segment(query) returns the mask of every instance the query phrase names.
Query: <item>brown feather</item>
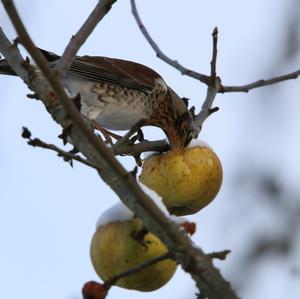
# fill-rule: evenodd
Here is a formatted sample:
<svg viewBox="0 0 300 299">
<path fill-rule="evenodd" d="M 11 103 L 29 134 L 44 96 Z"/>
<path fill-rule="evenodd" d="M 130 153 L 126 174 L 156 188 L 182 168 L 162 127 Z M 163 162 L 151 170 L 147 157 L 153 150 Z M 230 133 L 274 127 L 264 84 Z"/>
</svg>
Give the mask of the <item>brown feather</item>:
<svg viewBox="0 0 300 299">
<path fill-rule="evenodd" d="M 120 85 L 126 87 L 146 92 L 152 92 L 153 88 L 157 87 L 156 82 L 162 79 L 160 75 L 150 68 L 138 63 L 119 59 L 95 56 L 85 56 L 76 58 L 70 68 L 70 71 L 74 74 L 94 81 Z"/>
</svg>

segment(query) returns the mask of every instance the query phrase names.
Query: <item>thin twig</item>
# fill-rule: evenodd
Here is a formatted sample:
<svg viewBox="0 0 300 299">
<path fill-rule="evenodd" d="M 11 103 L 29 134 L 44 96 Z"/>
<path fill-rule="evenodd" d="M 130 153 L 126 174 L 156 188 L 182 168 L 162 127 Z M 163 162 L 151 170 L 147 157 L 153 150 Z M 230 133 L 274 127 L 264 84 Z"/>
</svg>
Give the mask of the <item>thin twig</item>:
<svg viewBox="0 0 300 299">
<path fill-rule="evenodd" d="M 209 85 L 210 81 L 210 77 L 205 75 L 186 68 L 176 61 L 171 59 L 161 51 L 159 47 L 150 35 L 143 23 L 138 13 L 136 6 L 135 0 L 131 0 L 132 13 L 142 33 L 152 48 L 155 52 L 158 58 L 159 58 L 168 64 L 172 66 L 181 72 L 182 75 L 186 75 L 194 78 L 208 85 Z"/>
<path fill-rule="evenodd" d="M 298 78 L 300 75 L 300 69 L 299 69 L 295 71 L 284 75 L 279 76 L 264 80 L 265 79 L 258 80 L 254 82 L 245 85 L 239 86 L 221 86 L 219 90 L 220 93 L 231 92 L 246 92 L 246 93 L 253 89 L 278 83 L 284 81 Z"/>
<path fill-rule="evenodd" d="M 215 27 L 212 34 L 213 40 L 212 54 L 211 67 L 211 72 L 210 83 L 207 89 L 207 95 L 205 100 L 202 105 L 200 112 L 196 115 L 194 120 L 195 126 L 195 137 L 198 137 L 203 125 L 204 121 L 214 112 L 218 111 L 218 107 L 212 107 L 216 96 L 218 93 L 221 86 L 221 81 L 217 74 L 216 68 L 217 66 L 217 53 L 218 33 L 218 29 L 219 28 Z"/>
<path fill-rule="evenodd" d="M 157 263 L 166 259 L 170 259 L 171 258 L 171 254 L 172 253 L 168 252 L 167 253 L 151 259 L 133 268 L 126 271 L 120 273 L 116 275 L 110 279 L 106 281 L 103 285 L 106 289 L 108 289 L 118 281 L 118 280 L 123 278 L 134 274 L 144 269 L 145 268 Z"/>
<path fill-rule="evenodd" d="M 213 103 L 220 87 L 221 85 L 220 79 L 217 77 L 216 79 L 215 86 L 209 86 L 207 89 L 207 95 L 205 100 L 202 105 L 201 110 L 195 117 L 194 124 L 195 122 L 195 138 L 197 138 L 202 128 L 202 126 L 205 120 L 213 113 L 217 111 L 218 111 L 218 107 L 216 107 L 212 108 Z"/>
<path fill-rule="evenodd" d="M 215 27 L 212 34 L 213 40 L 213 51 L 211 63 L 211 78 L 212 82 L 215 82 L 216 76 L 216 69 L 217 55 L 217 51 L 218 33 L 218 29 L 219 28 Z"/>
<path fill-rule="evenodd" d="M 228 257 L 226 256 L 232 251 L 228 250 L 224 250 L 222 251 L 214 252 L 207 254 L 211 259 L 215 259 L 224 260 Z"/>
<path fill-rule="evenodd" d="M 85 22 L 71 39 L 65 50 L 63 54 L 56 65 L 56 69 L 61 77 L 63 76 L 70 66 L 76 54 L 80 48 L 84 43 L 90 35 L 97 25 L 109 11 L 111 7 L 117 0 L 103 0 L 98 2 L 96 6 Z"/>
<path fill-rule="evenodd" d="M 47 149 L 54 151 L 59 155 L 57 156 L 63 157 L 65 161 L 69 162 L 75 160 L 98 171 L 99 171 L 103 170 L 101 166 L 93 162 L 86 159 L 81 158 L 81 157 L 70 152 L 65 151 L 61 149 L 55 145 L 46 143 L 43 141 L 37 138 L 31 138 L 31 134 L 29 130 L 27 128 L 23 127 L 22 137 L 28 140 L 28 144 L 34 147 L 39 147 Z"/>
</svg>

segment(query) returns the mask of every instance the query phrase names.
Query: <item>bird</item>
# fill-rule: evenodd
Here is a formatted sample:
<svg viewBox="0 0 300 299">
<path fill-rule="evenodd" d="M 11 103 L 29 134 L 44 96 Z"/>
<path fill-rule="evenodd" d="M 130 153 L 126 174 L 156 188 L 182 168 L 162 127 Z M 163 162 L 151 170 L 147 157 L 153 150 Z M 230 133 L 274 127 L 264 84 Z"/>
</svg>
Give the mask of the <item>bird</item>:
<svg viewBox="0 0 300 299">
<path fill-rule="evenodd" d="M 146 66 L 136 62 L 119 59 L 100 56 L 76 56 L 73 61 L 66 74 L 61 80 L 64 87 L 68 92 L 70 96 L 80 95 L 80 112 L 97 126 L 109 130 L 136 130 L 143 126 L 153 126 L 161 128 L 164 132 L 169 141 L 170 147 L 175 150 L 180 151 L 186 147 L 194 136 L 195 131 L 193 118 L 185 100 L 181 98 L 172 88 L 167 85 L 162 77 L 154 70 Z M 41 49 L 40 50 L 52 68 L 56 66 L 60 56 L 54 53 Z M 0 62 L 0 74 L 11 75 L 16 75 L 4 58 Z"/>
</svg>

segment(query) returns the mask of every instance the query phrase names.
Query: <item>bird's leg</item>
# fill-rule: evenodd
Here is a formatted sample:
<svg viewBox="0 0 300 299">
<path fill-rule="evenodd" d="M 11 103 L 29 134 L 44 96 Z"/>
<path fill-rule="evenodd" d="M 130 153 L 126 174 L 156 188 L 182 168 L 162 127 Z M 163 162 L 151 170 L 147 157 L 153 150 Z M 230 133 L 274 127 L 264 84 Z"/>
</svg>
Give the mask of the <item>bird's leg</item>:
<svg viewBox="0 0 300 299">
<path fill-rule="evenodd" d="M 96 129 L 102 133 L 105 139 L 105 143 L 113 145 L 113 142 L 111 137 L 116 138 L 114 139 L 120 140 L 122 137 L 119 135 L 113 133 L 100 126 L 95 120 L 92 120 L 91 122 L 94 129 Z"/>
<path fill-rule="evenodd" d="M 144 137 L 143 133 L 141 129 L 141 128 L 137 130 L 136 135 L 134 135 L 131 139 L 131 140 L 134 144 L 137 140 L 140 141 L 140 142 L 145 140 Z"/>
<path fill-rule="evenodd" d="M 137 132 L 137 138 L 139 142 L 140 140 L 140 142 L 145 140 L 144 137 L 144 135 L 141 129 L 141 127 Z"/>
<path fill-rule="evenodd" d="M 65 118 L 62 122 L 62 132 L 59 136 L 58 134 L 58 138 L 62 139 L 64 145 L 66 145 L 68 141 L 68 136 L 72 127 L 73 124 L 72 123 L 68 118 Z"/>
<path fill-rule="evenodd" d="M 68 136 L 73 125 L 70 119 L 69 119 L 66 114 L 62 123 L 62 132 L 58 137 L 62 139 L 64 145 L 66 144 L 68 140 Z M 71 99 L 78 110 L 80 113 L 81 107 L 81 97 L 79 92 L 74 98 L 71 98 Z M 54 101 L 56 97 L 56 100 L 59 102 L 58 98 L 56 96 L 54 97 L 53 98 Z M 48 97 L 50 94 L 49 92 Z M 49 99 L 50 101 L 50 98 Z M 53 103 L 52 104 L 53 106 Z"/>
<path fill-rule="evenodd" d="M 115 149 L 119 147 L 123 144 L 129 141 L 130 138 L 134 133 L 139 131 L 141 127 L 148 123 L 146 119 L 143 119 L 139 121 L 123 136 L 123 137 L 119 139 L 115 145 L 114 144 L 113 149 Z"/>
<path fill-rule="evenodd" d="M 139 128 L 136 135 L 131 138 L 131 140 L 134 144 L 137 139 L 140 142 L 145 140 L 144 137 L 144 135 L 141 128 Z M 133 155 L 134 158 L 137 165 L 137 166 L 141 167 L 142 165 L 141 155 L 139 154 L 135 155 Z"/>
</svg>

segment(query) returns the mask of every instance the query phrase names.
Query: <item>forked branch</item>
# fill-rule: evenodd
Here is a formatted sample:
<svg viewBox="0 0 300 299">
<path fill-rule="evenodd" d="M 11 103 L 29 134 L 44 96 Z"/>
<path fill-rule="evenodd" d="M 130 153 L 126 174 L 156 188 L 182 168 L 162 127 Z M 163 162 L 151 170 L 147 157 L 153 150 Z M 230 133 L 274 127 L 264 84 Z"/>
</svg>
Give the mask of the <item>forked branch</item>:
<svg viewBox="0 0 300 299">
<path fill-rule="evenodd" d="M 198 80 L 210 87 L 211 82 L 210 78 L 215 72 L 208 76 L 195 71 L 189 69 L 185 67 L 176 61 L 171 59 L 167 55 L 162 52 L 157 44 L 150 35 L 148 31 L 142 21 L 138 13 L 136 6 L 135 0 L 131 0 L 132 12 L 134 17 L 142 33 L 158 57 L 181 72 L 182 74 Z M 268 79 L 262 79 L 245 85 L 237 86 L 226 86 L 221 84 L 218 93 L 232 92 L 248 92 L 253 89 L 274 84 L 284 81 L 292 79 L 296 79 L 300 74 L 300 69 L 296 70 L 296 71 L 286 74 Z"/>
<path fill-rule="evenodd" d="M 214 112 L 218 111 L 219 107 L 213 107 L 213 103 L 215 98 L 218 93 L 221 86 L 221 79 L 217 75 L 216 69 L 217 67 L 217 55 L 218 49 L 217 51 L 218 39 L 218 29 L 219 28 L 215 27 L 212 34 L 213 42 L 212 52 L 211 69 L 210 84 L 208 85 L 206 98 L 203 103 L 201 109 L 199 113 L 195 115 L 194 124 L 195 122 L 195 137 L 198 137 L 203 125 L 204 121 Z"/>
</svg>

